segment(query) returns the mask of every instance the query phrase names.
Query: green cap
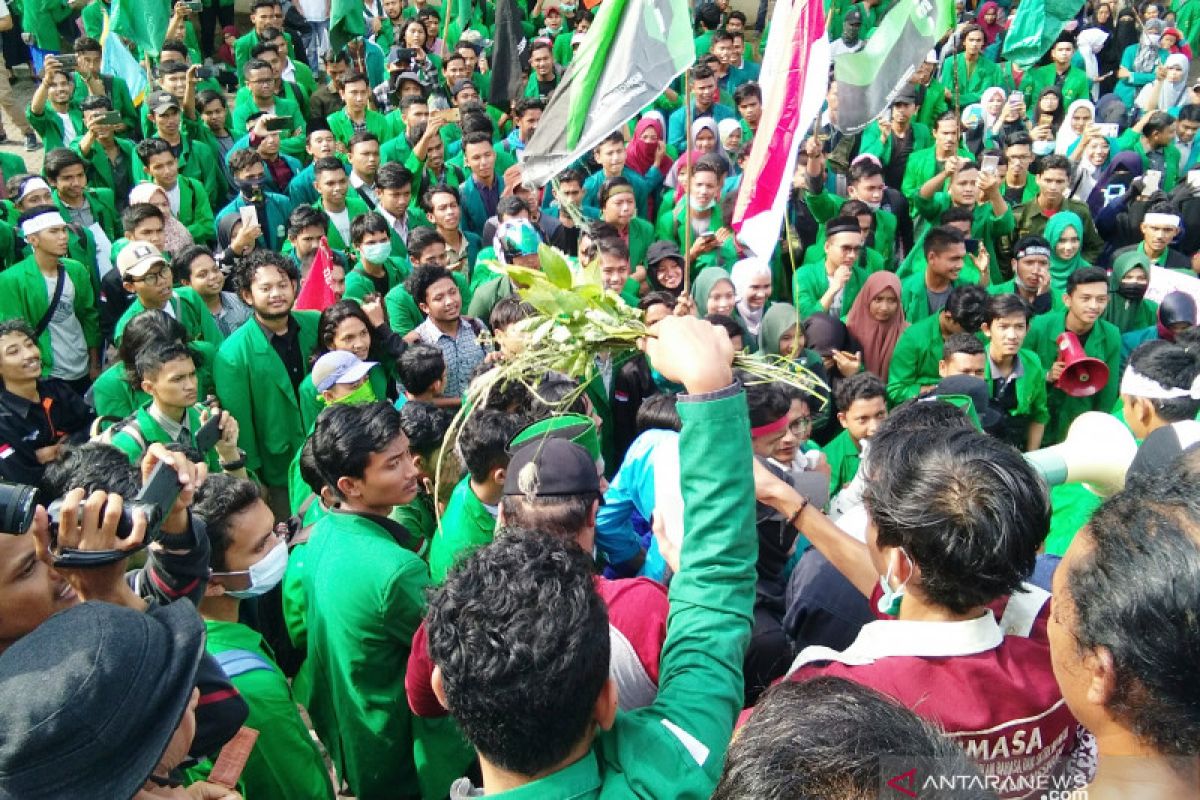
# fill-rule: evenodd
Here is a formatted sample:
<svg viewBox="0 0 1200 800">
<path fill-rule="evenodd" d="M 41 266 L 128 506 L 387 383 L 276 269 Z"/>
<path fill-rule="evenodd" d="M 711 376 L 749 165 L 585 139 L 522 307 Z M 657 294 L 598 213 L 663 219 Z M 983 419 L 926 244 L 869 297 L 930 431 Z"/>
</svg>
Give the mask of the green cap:
<svg viewBox="0 0 1200 800">
<path fill-rule="evenodd" d="M 571 441 L 587 450 L 594 460 L 601 458 L 600 442 L 598 432 L 594 422 L 591 418 L 580 414 L 565 414 L 547 418 L 528 426 L 520 431 L 507 443 L 510 454 L 523 444 L 539 438 L 557 438 Z"/>
</svg>

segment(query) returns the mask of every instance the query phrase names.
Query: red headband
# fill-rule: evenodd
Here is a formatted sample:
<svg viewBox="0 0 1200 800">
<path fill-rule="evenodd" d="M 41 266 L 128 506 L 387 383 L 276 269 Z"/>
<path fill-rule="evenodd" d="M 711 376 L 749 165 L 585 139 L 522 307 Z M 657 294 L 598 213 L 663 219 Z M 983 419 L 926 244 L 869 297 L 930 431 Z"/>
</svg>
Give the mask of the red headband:
<svg viewBox="0 0 1200 800">
<path fill-rule="evenodd" d="M 787 427 L 787 416 L 785 415 L 775 421 L 756 427 L 751 428 L 751 432 L 752 438 L 757 438 L 778 432 Z"/>
</svg>

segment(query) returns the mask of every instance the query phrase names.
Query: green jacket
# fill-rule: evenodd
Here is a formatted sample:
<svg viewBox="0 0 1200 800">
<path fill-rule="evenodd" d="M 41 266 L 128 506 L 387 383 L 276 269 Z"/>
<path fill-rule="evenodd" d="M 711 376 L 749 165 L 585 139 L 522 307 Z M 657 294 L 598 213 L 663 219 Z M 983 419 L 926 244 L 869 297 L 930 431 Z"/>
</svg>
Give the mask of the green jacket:
<svg viewBox="0 0 1200 800">
<path fill-rule="evenodd" d="M 931 146 L 925 149 L 912 151 L 906 163 L 905 172 L 902 183 L 902 192 L 908 199 L 917 197 L 922 186 L 941 171 L 943 163 L 936 158 L 936 146 Z M 959 148 L 958 155 L 969 159 L 972 155 L 964 148 Z"/>
<path fill-rule="evenodd" d="M 895 238 L 897 226 L 897 219 L 894 213 L 885 209 L 879 209 L 874 212 L 875 228 L 872 249 L 884 258 L 884 263 L 890 265 L 894 263 L 895 255 Z M 815 245 L 823 244 L 825 237 L 824 224 L 837 217 L 847 199 L 824 190 L 820 194 L 805 193 L 805 203 L 816 221 L 821 225 Z"/>
<path fill-rule="evenodd" d="M 204 188 L 211 208 L 215 210 L 222 207 L 228 194 L 228 187 L 215 150 L 206 142 L 190 138 L 185 133 L 181 137 L 181 150 L 179 158 L 179 175 L 196 179 Z M 150 177 L 139 158 L 134 161 L 134 181 L 149 181 Z"/>
<path fill-rule="evenodd" d="M 1007 207 L 1001 216 L 996 216 L 990 202 L 977 203 L 973 211 L 971 237 L 980 241 L 987 248 L 989 257 L 989 282 L 996 282 L 1003 278 L 1000 268 L 999 244 L 1014 231 L 1015 221 L 1011 207 Z M 930 200 L 918 198 L 914 201 L 914 209 L 930 226 L 938 224 L 942 215 L 951 207 L 951 200 L 948 192 L 940 191 Z M 923 272 L 926 262 L 922 246 L 926 230 L 921 232 L 909 256 L 898 272 L 902 276 L 916 272 Z M 963 276 L 970 282 L 977 282 L 978 278 L 965 271 Z M 970 269 L 977 273 L 972 260 Z"/>
<path fill-rule="evenodd" d="M 113 363 L 98 376 L 92 387 L 93 402 L 97 416 L 124 419 L 151 400 L 150 396 L 140 389 L 134 389 L 125 378 L 125 365 L 119 361 Z M 191 342 L 188 346 L 193 352 L 197 374 L 199 397 L 206 397 L 214 392 L 212 372 L 216 351 L 216 347 L 204 342 Z"/>
<path fill-rule="evenodd" d="M 663 176 L 657 167 L 652 166 L 645 176 L 628 167 L 624 168 L 621 175 L 629 181 L 633 187 L 638 217 L 647 220 L 651 219 L 651 206 L 663 184 Z M 602 186 L 607 179 L 601 169 L 587 177 L 583 183 L 584 195 L 582 206 L 599 207 L 599 194 Z M 641 262 L 631 261 L 635 265 Z"/>
<path fill-rule="evenodd" d="M 175 440 L 170 438 L 148 410 L 150 404 L 148 401 L 136 410 L 134 420 L 117 431 L 111 438 L 111 444 L 116 447 L 128 456 L 132 464 L 138 464 L 149 445 L 155 443 L 174 444 Z M 189 446 L 197 450 L 196 434 L 201 428 L 200 416 L 203 406 L 194 406 L 187 410 L 187 428 L 189 435 Z M 221 472 L 220 460 L 215 447 L 211 447 L 202 453 L 210 473 Z"/>
<path fill-rule="evenodd" d="M 696 242 L 695 234 L 686 236 L 687 241 L 685 247 L 685 224 L 686 210 L 683 204 L 687 202 L 686 197 L 675 210 L 667 210 L 659 215 L 655 231 L 655 240 L 674 241 L 679 247 L 681 252 L 686 255 L 691 244 Z M 692 277 L 708 266 L 721 265 L 720 248 L 716 248 L 696 258 L 690 266 Z M 716 233 L 722 226 L 722 220 L 719 208 L 713 207 L 706 232 Z M 725 264 L 726 269 L 730 268 L 733 264 Z"/>
<path fill-rule="evenodd" d="M 1058 84 L 1057 64 L 1050 63 L 1030 70 L 1021 79 L 1020 89 L 1024 95 L 1027 107 L 1034 108 L 1037 98 L 1044 89 L 1057 85 L 1062 94 L 1062 107 L 1064 111 L 1073 101 L 1081 99 L 1090 99 L 1091 84 L 1085 71 L 1074 67 L 1069 67 L 1063 82 Z"/>
<path fill-rule="evenodd" d="M 432 496 L 424 491 L 420 491 L 413 501 L 402 506 L 396 506 L 389 517 L 404 526 L 410 533 L 428 543 L 432 541 L 436 533 L 438 522 Z"/>
<path fill-rule="evenodd" d="M 329 247 L 335 251 L 346 252 L 351 249 L 348 241 L 344 241 L 340 232 L 331 217 L 327 227 L 327 238 Z M 353 194 L 348 194 L 345 199 L 347 213 L 350 223 L 359 216 L 366 213 L 370 210 L 365 203 Z M 323 200 L 319 198 L 312 206 L 328 214 L 323 205 Z"/>
<path fill-rule="evenodd" d="M 937 312 L 930 308 L 925 279 L 925 270 L 912 274 L 902 282 L 901 306 L 905 314 L 905 320 L 911 325 L 932 316 L 936 316 Z M 952 287 L 962 285 L 967 282 L 961 278 L 951 283 Z"/>
<path fill-rule="evenodd" d="M 918 396 L 922 387 L 935 385 L 940 381 L 939 364 L 943 356 L 944 338 L 940 329 L 940 314 L 928 317 L 910 326 L 901 335 L 892 354 L 887 388 L 888 400 L 893 406 Z"/>
<path fill-rule="evenodd" d="M 842 487 L 851 482 L 857 473 L 861 462 L 861 451 L 851 438 L 848 430 L 843 430 L 822 448 L 831 470 L 830 485 L 830 498 L 834 497 Z"/>
<path fill-rule="evenodd" d="M 415 722 L 406 699 L 404 680 L 412 638 L 424 614 L 429 578 L 425 563 L 396 537 L 412 538 L 398 525 L 383 527 L 387 520 L 331 511 L 316 524 L 307 548 L 303 585 L 307 603 L 308 662 L 311 678 L 311 696 L 305 699 L 314 728 L 330 755 L 340 779 L 346 781 L 354 795 L 365 800 L 419 795 L 414 752 Z"/>
<path fill-rule="evenodd" d="M 215 320 L 202 299 L 195 291 L 188 287 L 177 287 L 168 301 L 174 311 L 173 315 L 187 331 L 192 341 L 203 341 L 219 347 L 225 338 Z M 124 328 L 133 317 L 146 309 L 136 296 L 130 306 L 116 323 L 114 330 L 114 341 L 119 344 Z"/>
<path fill-rule="evenodd" d="M 115 241 L 122 236 L 120 217 L 117 211 L 112 190 L 105 188 L 89 188 L 84 190 L 84 198 L 95 220 L 111 241 Z M 69 218 L 69 212 L 67 207 L 60 199 L 57 190 L 52 190 L 52 197 L 65 218 Z"/>
<path fill-rule="evenodd" d="M 497 520 L 483 505 L 471 488 L 469 475 L 463 477 L 453 491 L 435 535 L 430 543 L 429 555 L 430 577 L 434 585 L 442 584 L 451 568 L 459 561 L 493 540 Z"/>
<path fill-rule="evenodd" d="M 362 271 L 361 264 L 346 274 L 346 286 L 343 299 L 361 300 L 368 295 L 378 291 L 372 278 Z M 381 294 L 385 296 L 396 286 L 401 285 L 411 272 L 411 268 L 406 260 L 392 256 L 388 258 L 383 265 L 389 289 Z"/>
<path fill-rule="evenodd" d="M 981 55 L 973 68 L 967 65 L 964 53 L 959 53 L 944 63 L 939 78 L 942 84 L 950 90 L 952 98 L 956 99 L 956 105 L 962 107 L 979 102 L 984 91 L 991 86 L 1006 86 L 1004 74 L 997 64 Z"/>
<path fill-rule="evenodd" d="M 307 431 L 312 429 L 317 417 L 326 406 L 325 401 L 312 382 L 312 376 L 310 372 L 301 382 L 297 391 L 300 411 L 301 421 Z M 387 394 L 387 374 L 383 364 L 372 367 L 368 374 L 368 380 L 375 393 L 377 400 L 386 402 Z"/>
<path fill-rule="evenodd" d="M 53 108 L 48 99 L 41 114 L 35 114 L 29 105 L 26 110 L 26 118 L 29 123 L 42 139 L 44 151 L 48 152 L 53 149 L 70 145 L 73 140 L 67 141 L 64 124 Z M 70 101 L 67 114 L 71 121 L 77 138 L 82 136 L 87 130 L 83 121 L 82 112 L 76 102 Z"/>
<path fill-rule="evenodd" d="M 1179 168 L 1180 154 L 1177 148 L 1169 144 L 1163 149 L 1164 163 L 1161 179 L 1161 187 L 1163 191 L 1170 192 L 1175 186 L 1179 178 Z M 1143 169 L 1150 169 L 1150 162 L 1140 132 L 1130 128 L 1116 140 L 1116 148 L 1120 151 L 1129 151 L 1137 153 L 1141 158 Z M 1091 259 L 1087 259 L 1091 263 L 1095 262 Z"/>
<path fill-rule="evenodd" d="M 120 113 L 127 126 L 127 134 L 136 131 L 139 123 L 138 115 L 128 88 L 122 77 L 102 75 L 101 79 L 105 87 L 114 109 Z M 71 100 L 74 105 L 78 105 L 91 94 L 87 85 L 79 74 L 74 74 L 75 90 Z"/>
<path fill-rule="evenodd" d="M 251 52 L 255 46 L 259 44 L 259 39 L 255 30 L 251 30 L 236 40 L 234 46 L 234 53 L 237 72 L 241 76 L 245 63 L 251 59 Z M 290 32 L 284 32 L 284 36 L 288 42 L 289 52 L 289 58 L 295 58 L 295 51 Z"/>
<path fill-rule="evenodd" d="M 365 123 L 367 132 L 374 134 L 382 143 L 388 142 L 395 133 L 391 118 L 371 109 L 367 109 L 365 113 Z M 328 118 L 329 127 L 336 140 L 347 146 L 350 139 L 354 134 L 354 126 L 343 107 Z"/>
<path fill-rule="evenodd" d="M 1022 450 L 1026 449 L 1026 436 L 1029 425 L 1033 423 L 1047 424 L 1049 417 L 1047 394 L 1046 373 L 1036 353 L 1024 348 L 1018 352 L 1017 356 L 1024 372 L 1015 379 L 1015 385 L 1017 404 L 1008 414 L 1011 419 L 1006 438 L 1010 443 Z M 993 379 L 991 357 L 986 357 L 985 362 L 985 377 L 994 396 L 991 383 Z"/>
<path fill-rule="evenodd" d="M 830 284 L 825 262 L 823 261 L 803 264 L 795 273 L 793 287 L 794 303 L 802 320 L 814 314 L 825 312 L 819 301 L 829 289 Z M 845 317 L 849 312 L 855 299 L 869 276 L 867 269 L 857 263 L 852 269 L 850 278 L 843 290 L 840 317 Z"/>
<path fill-rule="evenodd" d="M 63 49 L 63 41 L 58 29 L 58 25 L 71 17 L 75 11 L 62 0 L 22 0 L 21 18 L 22 28 L 32 39 L 32 44 L 42 50 L 60 53 Z M 52 149 L 47 145 L 46 150 Z"/>
<path fill-rule="evenodd" d="M 1035 198 L 1012 209 L 1015 227 L 1009 236 L 1003 237 L 999 255 L 1003 259 L 1011 260 L 1012 247 L 1018 239 L 1028 235 L 1043 235 L 1049 219 L 1041 210 Z M 1081 253 L 1083 260 L 1094 265 L 1102 252 L 1105 243 L 1097 231 L 1087 204 L 1068 198 L 1063 201 L 1062 210 L 1074 212 L 1082 220 L 1084 228 L 1081 246 Z M 1177 152 L 1174 148 L 1170 148 L 1172 152 Z"/>
<path fill-rule="evenodd" d="M 44 277 L 31 255 L 0 273 L 0 319 L 23 319 L 31 326 L 36 326 L 48 310 L 53 289 L 48 289 Z M 74 313 L 82 328 L 87 348 L 99 348 L 100 342 L 98 309 L 92 276 L 85 266 L 76 261 L 64 258 L 60 260 L 60 268 L 64 269 L 75 290 Z M 53 364 L 50 329 L 48 324 L 38 340 L 43 362 L 43 374 L 48 374 Z"/>
<path fill-rule="evenodd" d="M 232 334 L 218 349 L 214 371 L 217 395 L 222 408 L 230 412 L 239 422 L 239 446 L 246 454 L 246 468 L 256 473 L 260 481 L 270 488 L 286 486 L 290 461 L 303 443 L 307 433 L 301 422 L 297 395 L 287 371 L 260 325 L 253 318 Z M 292 317 L 298 325 L 301 353 L 306 356 L 316 348 L 319 313 L 307 311 L 293 311 Z"/>
<path fill-rule="evenodd" d="M 754 533 L 752 468 L 745 397 L 740 392 L 732 397 L 719 392 L 714 400 L 693 400 L 682 394 L 679 410 L 683 424 L 679 442 L 687 546 L 681 554 L 682 565 L 669 587 L 670 616 L 661 655 L 658 695 L 652 705 L 630 712 L 618 711 L 612 729 L 597 732 L 591 748 L 577 761 L 533 783 L 490 796 L 504 800 L 579 800 L 583 798 L 672 798 L 691 800 L 710 796 L 721 773 L 724 752 L 743 701 L 743 657 L 750 638 L 758 541 Z M 724 468 L 710 469 L 715 462 Z"/>
<path fill-rule="evenodd" d="M 138 181 L 137 172 L 138 161 L 134 144 L 131 140 L 120 137 L 114 139 L 120 154 L 120 158 L 124 160 L 128 168 L 130 187 L 117 187 L 117 174 L 103 147 L 98 143 L 94 144 L 87 155 L 83 154 L 77 141 L 71 145 L 71 149 L 77 152 L 85 162 L 85 168 L 90 188 L 104 188 L 112 191 L 115 197 L 119 189 L 130 188 Z"/>
<path fill-rule="evenodd" d="M 425 317 L 403 283 L 398 283 L 384 298 L 384 303 L 390 327 L 399 335 L 403 337 L 422 323 Z M 469 306 L 467 280 L 461 273 L 453 272 L 452 277 L 458 286 L 465 302 Z"/>
<path fill-rule="evenodd" d="M 951 107 L 946 97 L 946 86 L 935 77 L 926 88 L 915 120 L 932 128 L 938 118 Z"/>
<path fill-rule="evenodd" d="M 207 637 L 205 643 L 206 651 L 218 660 L 249 707 L 249 715 L 244 724 L 260 732 L 241 776 L 241 787 L 247 796 L 264 800 L 287 800 L 291 798 L 332 799 L 334 794 L 323 760 L 300 714 L 286 677 L 276 664 L 270 650 L 258 632 L 241 623 L 205 619 Z M 188 771 L 189 780 L 205 779 L 211 773 L 212 761 L 208 760 Z"/>
<path fill-rule="evenodd" d="M 881 142 L 879 124 L 878 120 L 870 122 L 863 132 L 860 144 L 860 154 L 869 154 L 877 156 L 884 165 L 889 164 L 892 158 L 893 152 L 894 135 L 889 135 L 886 142 Z M 914 120 L 911 124 L 913 136 L 913 143 L 910 152 L 916 152 L 933 146 L 934 142 L 930 127 L 922 122 L 918 122 Z"/>
<path fill-rule="evenodd" d="M 1056 444 L 1063 440 L 1072 422 L 1081 414 L 1087 411 L 1110 412 L 1119 397 L 1121 354 L 1121 337 L 1117 327 L 1100 318 L 1087 338 L 1084 349 L 1087 355 L 1105 361 L 1110 372 L 1107 384 L 1094 396 L 1082 398 L 1071 397 L 1055 386 L 1047 386 L 1049 418 L 1042 443 L 1044 447 Z M 1065 331 L 1066 310 L 1059 310 L 1040 315 L 1032 321 L 1024 347 L 1033 352 L 1040 358 L 1043 368 L 1048 372 L 1058 358 L 1057 337 Z"/>
<path fill-rule="evenodd" d="M 213 210 L 210 204 L 209 196 L 203 184 L 195 179 L 180 175 L 177 183 L 180 192 L 178 221 L 187 228 L 196 244 L 210 245 L 216 241 L 216 230 Z"/>
</svg>

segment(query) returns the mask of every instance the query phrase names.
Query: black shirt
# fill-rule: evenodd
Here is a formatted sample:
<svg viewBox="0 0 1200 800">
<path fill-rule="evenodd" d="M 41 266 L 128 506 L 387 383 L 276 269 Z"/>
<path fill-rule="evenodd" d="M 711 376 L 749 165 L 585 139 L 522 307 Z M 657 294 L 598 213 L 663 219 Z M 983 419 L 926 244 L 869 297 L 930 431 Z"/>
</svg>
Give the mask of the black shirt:
<svg viewBox="0 0 1200 800">
<path fill-rule="evenodd" d="M 255 321 L 260 327 L 285 367 L 289 375 L 294 391 L 298 390 L 299 385 L 307 373 L 304 364 L 304 355 L 301 351 L 299 336 L 299 325 L 289 313 L 287 330 L 283 335 L 276 334 L 264 325 L 256 316 Z"/>
<path fill-rule="evenodd" d="M 0 390 L 0 479 L 34 485 L 41 481 L 45 467 L 37 461 L 36 450 L 56 444 L 65 437 L 73 441 L 85 441 L 94 415 L 79 395 L 60 379 L 45 379 L 36 382 L 41 402 L 35 403 L 5 390 Z"/>
</svg>

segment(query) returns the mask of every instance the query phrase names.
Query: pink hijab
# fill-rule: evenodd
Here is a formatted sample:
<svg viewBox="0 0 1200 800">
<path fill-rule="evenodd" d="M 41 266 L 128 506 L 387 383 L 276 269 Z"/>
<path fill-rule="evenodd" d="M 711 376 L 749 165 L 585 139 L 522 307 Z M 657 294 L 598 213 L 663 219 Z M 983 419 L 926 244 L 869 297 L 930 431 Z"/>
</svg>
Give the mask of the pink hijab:
<svg viewBox="0 0 1200 800">
<path fill-rule="evenodd" d="M 995 2 L 990 0 L 981 5 L 977 14 L 975 22 L 979 25 L 983 32 L 985 37 L 985 46 L 993 43 L 1004 28 L 999 20 L 1000 5 Z M 997 22 L 989 25 L 984 19 L 985 14 L 991 10 L 997 11 Z"/>
<path fill-rule="evenodd" d="M 898 306 L 896 315 L 886 324 L 880 323 L 870 316 L 869 307 L 872 300 L 889 287 L 895 294 L 898 304 L 901 298 L 901 286 L 899 278 L 892 272 L 876 272 L 869 277 L 855 300 L 846 318 L 846 324 L 852 336 L 861 344 L 864 363 L 867 369 L 886 382 L 893 351 L 902 332 L 908 327 L 902 306 Z"/>
<path fill-rule="evenodd" d="M 654 159 L 657 151 L 657 143 L 646 142 L 641 140 L 641 135 L 648 129 L 652 128 L 656 130 L 660 141 L 665 141 L 665 125 L 661 114 L 657 112 L 650 112 L 637 123 L 632 138 L 627 147 L 626 166 L 644 176 L 652 166 L 657 166 L 664 174 L 671 168 L 671 159 L 664 154 L 656 163 Z"/>
<path fill-rule="evenodd" d="M 671 167 L 668 177 L 668 185 L 670 185 L 670 181 L 674 181 L 674 200 L 677 202 L 686 194 L 688 181 L 680 179 L 680 170 L 686 168 L 690 168 L 691 164 L 703 157 L 706 154 L 698 150 L 690 150 L 681 155 L 674 163 Z"/>
</svg>

